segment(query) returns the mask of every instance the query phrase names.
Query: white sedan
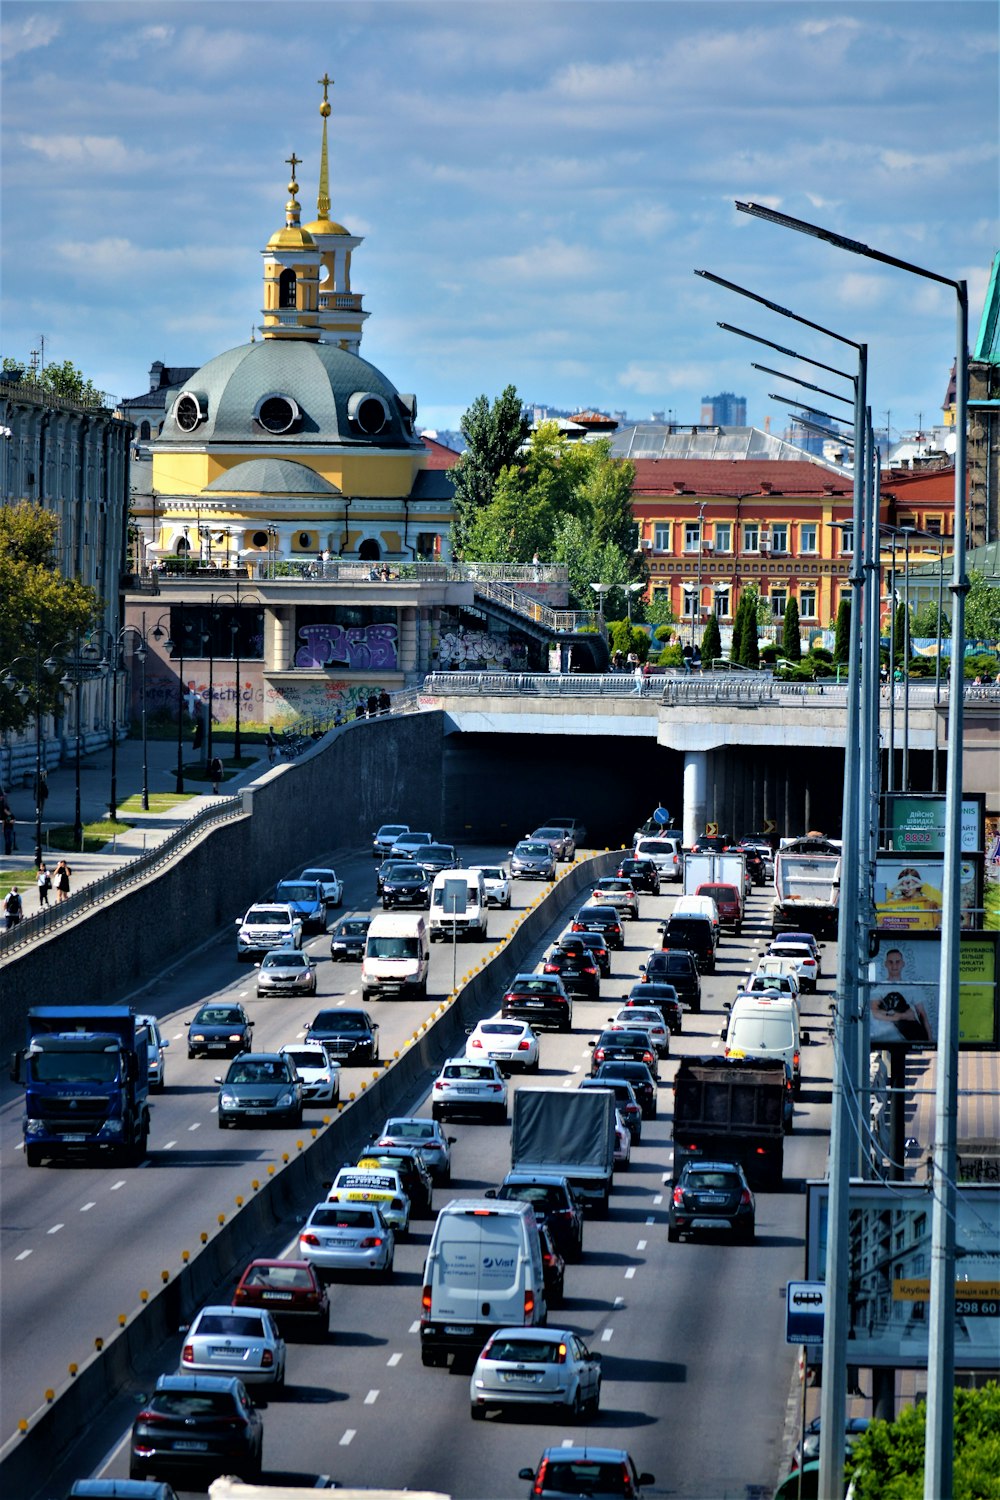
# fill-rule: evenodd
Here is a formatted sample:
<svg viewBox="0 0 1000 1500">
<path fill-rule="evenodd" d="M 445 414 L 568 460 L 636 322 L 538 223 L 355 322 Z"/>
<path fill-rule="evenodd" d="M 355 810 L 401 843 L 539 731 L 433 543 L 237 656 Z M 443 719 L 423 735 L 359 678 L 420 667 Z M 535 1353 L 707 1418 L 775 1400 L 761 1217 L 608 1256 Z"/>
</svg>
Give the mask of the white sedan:
<svg viewBox="0 0 1000 1500">
<path fill-rule="evenodd" d="M 280 1047 L 279 1052 L 289 1057 L 302 1082 L 304 1104 L 331 1104 L 339 1102 L 341 1065 L 330 1058 L 324 1046 L 319 1043 L 303 1042 Z"/>
<path fill-rule="evenodd" d="M 327 907 L 339 907 L 343 900 L 343 882 L 337 875 L 334 869 L 327 867 L 311 867 L 304 870 L 299 878 L 304 881 L 314 881 L 320 885 L 324 902 Z"/>
<path fill-rule="evenodd" d="M 539 1039 L 528 1023 L 512 1019 L 488 1019 L 480 1022 L 469 1034 L 465 1055 L 470 1062 L 489 1058 L 526 1071 L 538 1071 L 540 1054 Z"/>
<path fill-rule="evenodd" d="M 669 1057 L 669 1033 L 660 1010 L 654 1007 L 628 1006 L 618 1011 L 616 1015 L 608 1020 L 606 1030 L 633 1029 L 642 1031 L 648 1034 L 660 1058 Z"/>
</svg>

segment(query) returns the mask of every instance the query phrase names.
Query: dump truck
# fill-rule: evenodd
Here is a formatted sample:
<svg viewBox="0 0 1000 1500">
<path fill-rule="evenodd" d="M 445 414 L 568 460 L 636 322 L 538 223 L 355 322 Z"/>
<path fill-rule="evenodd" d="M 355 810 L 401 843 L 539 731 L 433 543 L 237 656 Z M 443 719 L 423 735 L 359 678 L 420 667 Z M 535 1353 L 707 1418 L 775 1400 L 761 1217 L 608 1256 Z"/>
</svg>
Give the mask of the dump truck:
<svg viewBox="0 0 1000 1500">
<path fill-rule="evenodd" d="M 786 1068 L 781 1060 L 727 1059 L 714 1054 L 681 1058 L 673 1085 L 673 1181 L 677 1180 L 685 1163 L 691 1160 L 740 1162 L 751 1185 L 768 1188 L 779 1186 L 782 1180 L 785 1124 L 791 1101 Z"/>
<path fill-rule="evenodd" d="M 785 931 L 804 931 L 833 939 L 837 936 L 841 874 L 841 845 L 818 833 L 810 834 L 784 842 L 775 858 L 775 898 L 772 909 L 771 934 L 774 938 Z"/>
</svg>

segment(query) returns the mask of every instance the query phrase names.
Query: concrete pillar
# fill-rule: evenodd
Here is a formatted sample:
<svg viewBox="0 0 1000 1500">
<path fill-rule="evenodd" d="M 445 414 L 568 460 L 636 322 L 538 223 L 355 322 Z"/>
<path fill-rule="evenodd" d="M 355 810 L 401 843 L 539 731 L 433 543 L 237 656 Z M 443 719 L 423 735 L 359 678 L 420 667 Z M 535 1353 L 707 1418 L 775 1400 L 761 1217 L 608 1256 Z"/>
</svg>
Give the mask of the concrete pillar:
<svg viewBox="0 0 1000 1500">
<path fill-rule="evenodd" d="M 411 674 L 416 671 L 418 655 L 418 631 L 417 610 L 412 606 L 405 606 L 399 610 L 398 665 L 403 674 Z"/>
<path fill-rule="evenodd" d="M 707 751 L 686 751 L 684 755 L 683 778 L 683 817 L 682 828 L 684 845 L 690 847 L 703 832 L 706 820 L 707 804 Z"/>
</svg>

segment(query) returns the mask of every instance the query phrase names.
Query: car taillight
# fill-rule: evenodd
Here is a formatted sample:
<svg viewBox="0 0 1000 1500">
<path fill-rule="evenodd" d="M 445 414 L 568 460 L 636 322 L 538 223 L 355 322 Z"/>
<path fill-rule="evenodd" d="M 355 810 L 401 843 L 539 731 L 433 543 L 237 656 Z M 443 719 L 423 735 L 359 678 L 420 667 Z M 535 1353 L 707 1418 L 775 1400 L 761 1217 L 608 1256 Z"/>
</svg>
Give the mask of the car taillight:
<svg viewBox="0 0 1000 1500">
<path fill-rule="evenodd" d="M 320 1242 L 317 1236 L 312 1232 L 300 1234 L 300 1245 L 318 1246 Z"/>
<path fill-rule="evenodd" d="M 544 1494 L 545 1477 L 549 1461 L 547 1458 L 542 1458 L 533 1487 L 532 1494 L 536 1496 L 540 1496 Z"/>
<path fill-rule="evenodd" d="M 605 1054 L 604 1048 L 599 1047 L 595 1049 L 594 1056 L 594 1061 L 603 1061 Z"/>
<path fill-rule="evenodd" d="M 558 973 L 558 966 L 553 963 L 546 963 L 543 968 L 543 973 Z"/>
<path fill-rule="evenodd" d="M 193 1345 L 188 1344 L 183 1347 L 182 1354 L 182 1362 L 190 1364 L 194 1363 L 194 1352 Z"/>
<path fill-rule="evenodd" d="M 526 1325 L 535 1312 L 535 1297 L 534 1292 L 530 1290 L 526 1290 L 524 1297 L 524 1318 Z"/>
<path fill-rule="evenodd" d="M 164 1424 L 172 1420 L 169 1416 L 150 1409 L 144 1409 L 137 1415 L 136 1422 L 152 1425 Z"/>
<path fill-rule="evenodd" d="M 496 1092 L 502 1092 L 504 1085 L 501 1083 L 492 1083 L 488 1086 L 490 1090 Z"/>
<path fill-rule="evenodd" d="M 426 1285 L 422 1288 L 421 1303 L 422 1313 L 429 1315 L 431 1311 L 432 1303 L 432 1294 L 430 1285 Z"/>
<path fill-rule="evenodd" d="M 653 1054 L 647 1051 L 643 1053 L 643 1060 L 646 1064 L 651 1066 L 653 1062 Z"/>
<path fill-rule="evenodd" d="M 380 1248 L 384 1240 L 379 1236 L 370 1236 L 362 1239 L 360 1243 L 360 1248 Z"/>
<path fill-rule="evenodd" d="M 273 1366 L 274 1360 L 274 1355 L 272 1349 L 266 1348 L 262 1352 L 262 1357 L 261 1361 L 262 1367 L 267 1368 Z"/>
<path fill-rule="evenodd" d="M 471 1043 L 472 1047 L 482 1049 L 483 1045 L 481 1039 L 477 1038 L 472 1038 Z"/>
<path fill-rule="evenodd" d="M 530 1045 L 526 1040 L 522 1039 L 518 1044 L 517 1050 L 521 1051 L 521 1050 L 525 1051 L 530 1050 Z"/>
<path fill-rule="evenodd" d="M 561 1364 L 566 1362 L 567 1346 L 563 1343 L 559 1344 L 555 1362 Z"/>
<path fill-rule="evenodd" d="M 748 1189 L 743 1189 L 741 1193 L 740 1202 L 740 1206 L 749 1206 L 751 1203 L 751 1195 Z"/>
<path fill-rule="evenodd" d="M 793 1053 L 793 1068 L 797 1070 L 800 1064 L 800 1055 L 798 1051 Z"/>
<path fill-rule="evenodd" d="M 582 972 L 589 975 L 595 975 L 597 972 L 596 968 L 593 964 L 583 965 Z"/>
</svg>

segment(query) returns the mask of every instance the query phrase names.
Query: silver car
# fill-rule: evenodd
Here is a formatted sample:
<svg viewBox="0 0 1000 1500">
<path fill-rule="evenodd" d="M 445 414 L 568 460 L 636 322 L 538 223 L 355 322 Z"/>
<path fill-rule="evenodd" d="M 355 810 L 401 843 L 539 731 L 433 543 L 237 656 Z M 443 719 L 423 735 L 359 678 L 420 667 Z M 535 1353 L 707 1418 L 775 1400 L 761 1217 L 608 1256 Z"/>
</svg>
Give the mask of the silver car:
<svg viewBox="0 0 1000 1500">
<path fill-rule="evenodd" d="M 279 948 L 268 954 L 257 965 L 257 978 L 256 991 L 258 998 L 265 994 L 286 993 L 298 993 L 316 994 L 317 980 L 315 964 L 308 954 L 296 948 Z"/>
<path fill-rule="evenodd" d="M 549 843 L 539 840 L 521 840 L 510 854 L 510 873 L 513 878 L 532 879 L 551 881 L 555 879 L 556 869 L 556 857 L 552 847 Z"/>
<path fill-rule="evenodd" d="M 405 1146 L 417 1146 L 433 1178 L 439 1182 L 448 1184 L 451 1180 L 451 1145 L 455 1143 L 456 1137 L 446 1135 L 441 1126 L 435 1119 L 418 1117 L 392 1117 L 387 1119 L 377 1138 L 377 1143 L 380 1147 Z"/>
<path fill-rule="evenodd" d="M 264 1309 L 245 1309 L 221 1305 L 203 1307 L 188 1330 L 181 1330 L 185 1334 L 178 1374 L 228 1375 L 237 1377 L 246 1385 L 267 1384 L 281 1389 L 285 1381 L 286 1345 L 270 1312 Z"/>
<path fill-rule="evenodd" d="M 582 1339 L 572 1331 L 547 1327 L 502 1327 L 491 1337 L 477 1361 L 470 1385 L 470 1411 L 473 1419 L 483 1419 L 489 1409 L 529 1405 L 555 1406 L 579 1421 L 598 1416 L 601 1387 L 601 1355 L 591 1353 Z"/>
<path fill-rule="evenodd" d="M 395 1241 L 393 1231 L 386 1222 L 377 1204 L 323 1202 L 314 1207 L 299 1236 L 299 1257 L 308 1261 L 325 1280 L 335 1271 L 352 1270 L 371 1271 L 388 1277 L 393 1269 Z"/>
</svg>

